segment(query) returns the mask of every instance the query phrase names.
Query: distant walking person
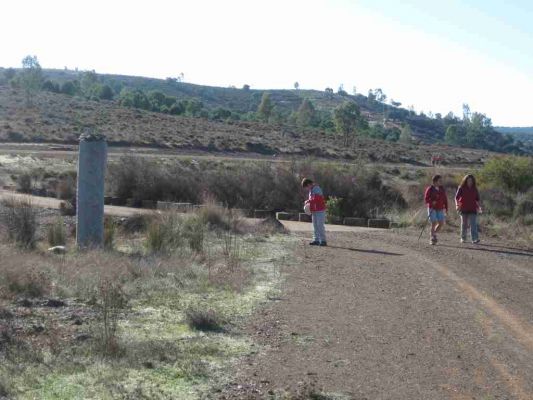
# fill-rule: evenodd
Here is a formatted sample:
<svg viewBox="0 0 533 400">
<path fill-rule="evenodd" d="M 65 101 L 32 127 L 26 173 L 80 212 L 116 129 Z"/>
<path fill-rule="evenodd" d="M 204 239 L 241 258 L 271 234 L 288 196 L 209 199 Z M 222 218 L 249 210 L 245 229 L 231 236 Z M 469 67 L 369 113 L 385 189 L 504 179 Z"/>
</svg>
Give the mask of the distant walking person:
<svg viewBox="0 0 533 400">
<path fill-rule="evenodd" d="M 432 185 L 426 188 L 424 198 L 426 204 L 428 209 L 428 217 L 431 223 L 430 244 L 434 245 L 438 242 L 437 233 L 441 230 L 445 223 L 446 215 L 448 211 L 448 202 L 446 193 L 442 183 L 442 178 L 439 174 L 432 177 Z"/>
<path fill-rule="evenodd" d="M 468 173 L 462 180 L 455 197 L 456 208 L 461 217 L 461 243 L 465 243 L 467 240 L 468 229 L 470 228 L 470 232 L 472 243 L 477 244 L 479 242 L 477 218 L 477 214 L 482 212 L 479 193 L 476 186 L 476 181 L 474 176 Z"/>
<path fill-rule="evenodd" d="M 304 178 L 301 183 L 302 187 L 308 192 L 308 200 L 306 200 L 304 208 L 309 210 L 312 216 L 314 235 L 313 240 L 309 245 L 320 246 L 327 246 L 325 226 L 326 212 L 326 205 L 322 189 L 310 179 Z"/>
</svg>

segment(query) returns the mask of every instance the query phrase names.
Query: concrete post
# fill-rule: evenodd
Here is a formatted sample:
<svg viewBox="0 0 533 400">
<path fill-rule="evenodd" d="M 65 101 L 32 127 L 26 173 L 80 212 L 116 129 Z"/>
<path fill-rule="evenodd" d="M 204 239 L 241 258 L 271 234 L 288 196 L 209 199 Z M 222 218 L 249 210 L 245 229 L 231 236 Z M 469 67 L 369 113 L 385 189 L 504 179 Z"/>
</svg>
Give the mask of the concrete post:
<svg viewBox="0 0 533 400">
<path fill-rule="evenodd" d="M 78 168 L 77 203 L 77 233 L 76 237 L 78 247 L 83 248 L 92 248 L 103 247 L 104 239 L 104 185 L 107 160 L 107 143 L 104 135 L 93 133 L 87 133 L 80 137 Z"/>
</svg>

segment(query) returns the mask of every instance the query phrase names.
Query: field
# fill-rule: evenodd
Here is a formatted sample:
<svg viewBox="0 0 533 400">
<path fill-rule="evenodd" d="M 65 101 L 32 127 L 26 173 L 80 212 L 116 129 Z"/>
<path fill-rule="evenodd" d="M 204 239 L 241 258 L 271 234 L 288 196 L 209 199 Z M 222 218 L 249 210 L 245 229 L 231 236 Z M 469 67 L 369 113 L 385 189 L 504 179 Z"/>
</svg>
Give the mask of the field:
<svg viewBox="0 0 533 400">
<path fill-rule="evenodd" d="M 36 211 L 40 229 L 37 233 L 36 250 L 30 253 L 2 244 L 0 251 L 2 258 L 0 293 L 1 332 L 0 349 L 0 395 L 24 399 L 119 398 L 200 398 L 221 388 L 229 378 L 226 369 L 237 357 L 254 352 L 254 344 L 239 332 L 241 321 L 260 304 L 279 295 L 280 267 L 291 263 L 290 247 L 295 241 L 271 228 L 251 226 L 214 208 L 199 215 L 131 217 L 128 221 L 108 220 L 107 224 L 115 224 L 112 242 L 105 251 L 75 252 L 68 229 L 69 221 L 62 219 L 58 229 L 65 230 L 67 255 L 54 255 L 45 251 L 59 215 L 51 211 Z M 213 214 L 232 223 L 232 231 L 222 230 L 214 224 Z M 167 229 L 165 239 L 157 236 L 158 229 Z"/>
</svg>

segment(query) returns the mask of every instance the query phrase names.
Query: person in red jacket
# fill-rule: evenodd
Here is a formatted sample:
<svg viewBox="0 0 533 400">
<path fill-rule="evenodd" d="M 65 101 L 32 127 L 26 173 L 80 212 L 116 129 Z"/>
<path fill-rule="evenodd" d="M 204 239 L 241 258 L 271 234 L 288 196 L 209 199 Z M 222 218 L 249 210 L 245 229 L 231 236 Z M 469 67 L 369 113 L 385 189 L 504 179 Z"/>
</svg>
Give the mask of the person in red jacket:
<svg viewBox="0 0 533 400">
<path fill-rule="evenodd" d="M 437 233 L 441 230 L 445 223 L 446 215 L 448 211 L 448 202 L 446 193 L 442 183 L 442 178 L 439 174 L 432 177 L 432 185 L 426 188 L 424 197 L 425 203 L 428 209 L 428 217 L 431 223 L 430 244 L 435 245 L 437 242 Z"/>
<path fill-rule="evenodd" d="M 455 197 L 456 209 L 461 217 L 461 243 L 466 243 L 468 228 L 470 228 L 471 239 L 473 244 L 479 243 L 477 218 L 477 214 L 482 212 L 479 193 L 476 186 L 476 181 L 474 176 L 468 173 L 462 180 Z"/>
<path fill-rule="evenodd" d="M 301 184 L 303 189 L 309 192 L 308 199 L 305 203 L 304 209 L 308 207 L 312 217 L 314 232 L 313 240 L 309 245 L 320 246 L 327 246 L 325 226 L 326 212 L 326 205 L 324 196 L 322 190 L 319 185 L 315 184 L 310 178 L 304 178 Z"/>
</svg>

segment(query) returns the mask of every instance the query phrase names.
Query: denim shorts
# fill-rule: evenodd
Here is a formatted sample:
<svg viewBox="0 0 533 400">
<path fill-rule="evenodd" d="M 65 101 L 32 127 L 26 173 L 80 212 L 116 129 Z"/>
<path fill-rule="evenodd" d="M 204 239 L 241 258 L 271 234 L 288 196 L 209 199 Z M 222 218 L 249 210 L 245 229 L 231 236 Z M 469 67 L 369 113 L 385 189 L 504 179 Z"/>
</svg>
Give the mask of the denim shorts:
<svg viewBox="0 0 533 400">
<path fill-rule="evenodd" d="M 429 209 L 428 214 L 429 218 L 431 222 L 443 222 L 445 219 L 445 214 L 444 210 L 441 210 Z"/>
</svg>

